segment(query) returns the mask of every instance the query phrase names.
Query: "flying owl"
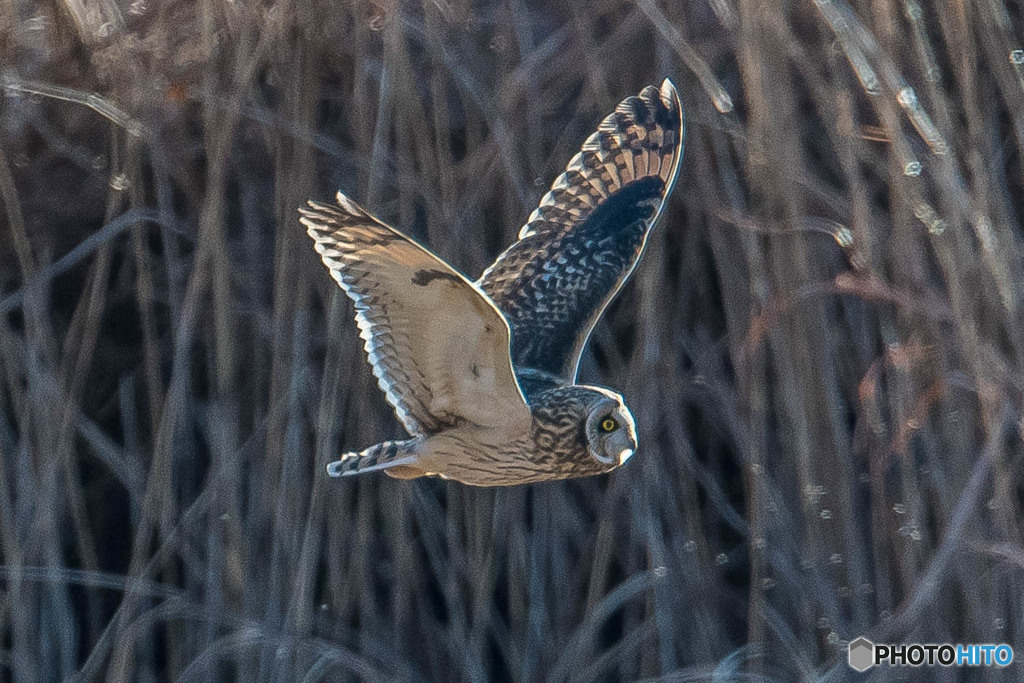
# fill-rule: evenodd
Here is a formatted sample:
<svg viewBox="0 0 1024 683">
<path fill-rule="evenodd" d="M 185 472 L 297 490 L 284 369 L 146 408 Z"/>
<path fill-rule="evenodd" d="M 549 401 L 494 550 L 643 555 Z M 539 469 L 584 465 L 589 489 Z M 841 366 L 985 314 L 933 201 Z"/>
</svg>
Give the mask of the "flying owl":
<svg viewBox="0 0 1024 683">
<path fill-rule="evenodd" d="M 368 358 L 380 386 L 411 438 L 382 442 L 328 464 L 329 476 L 347 476 L 380 470 L 398 479 L 435 476 L 477 486 L 502 486 L 606 473 L 624 464 L 638 448 L 634 419 L 619 392 L 575 382 L 579 361 L 595 323 L 639 262 L 648 236 L 675 181 L 683 149 L 683 111 L 675 87 L 667 78 L 660 87 L 650 86 L 621 102 L 582 146 L 530 216 L 515 242 L 474 283 L 425 247 L 382 222 L 340 192 L 334 205 L 310 201 L 300 218 L 328 270 L 352 301 Z"/>
</svg>

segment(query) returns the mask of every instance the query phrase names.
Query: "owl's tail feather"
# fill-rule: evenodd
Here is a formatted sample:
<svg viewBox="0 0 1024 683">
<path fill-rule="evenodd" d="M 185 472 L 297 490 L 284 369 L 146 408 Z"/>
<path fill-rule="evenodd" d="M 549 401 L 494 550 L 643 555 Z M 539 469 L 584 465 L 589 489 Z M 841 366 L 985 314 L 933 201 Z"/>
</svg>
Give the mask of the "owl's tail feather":
<svg viewBox="0 0 1024 683">
<path fill-rule="evenodd" d="M 327 474 L 332 477 L 346 477 L 385 469 L 389 475 L 399 478 L 412 478 L 423 474 L 415 466 L 417 459 L 414 449 L 415 441 L 386 441 L 370 447 L 359 453 L 346 453 L 337 461 L 327 464 Z"/>
</svg>

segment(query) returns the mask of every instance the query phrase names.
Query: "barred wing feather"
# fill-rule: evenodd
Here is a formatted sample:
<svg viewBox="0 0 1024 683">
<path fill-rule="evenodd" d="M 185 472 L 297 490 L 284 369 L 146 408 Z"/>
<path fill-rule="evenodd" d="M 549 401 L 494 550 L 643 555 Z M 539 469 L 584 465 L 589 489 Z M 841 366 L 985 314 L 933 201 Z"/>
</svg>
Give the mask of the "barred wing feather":
<svg viewBox="0 0 1024 683">
<path fill-rule="evenodd" d="M 301 219 L 331 275 L 354 302 L 357 321 L 373 371 L 390 404 L 411 435 L 428 435 L 466 422 L 486 426 L 529 424 L 530 413 L 513 372 L 509 351 L 510 333 L 506 319 L 482 291 L 433 253 L 377 219 L 339 192 L 336 206 L 310 201 L 308 207 L 300 209 Z"/>
<path fill-rule="evenodd" d="M 574 383 L 580 357 L 595 324 L 638 263 L 648 236 L 675 182 L 683 149 L 683 111 L 674 85 L 666 79 L 659 89 L 651 85 L 620 103 L 581 147 L 520 231 L 519 240 L 502 253 L 477 282 L 507 317 L 512 331 L 512 358 L 517 368 L 541 370 Z"/>
</svg>

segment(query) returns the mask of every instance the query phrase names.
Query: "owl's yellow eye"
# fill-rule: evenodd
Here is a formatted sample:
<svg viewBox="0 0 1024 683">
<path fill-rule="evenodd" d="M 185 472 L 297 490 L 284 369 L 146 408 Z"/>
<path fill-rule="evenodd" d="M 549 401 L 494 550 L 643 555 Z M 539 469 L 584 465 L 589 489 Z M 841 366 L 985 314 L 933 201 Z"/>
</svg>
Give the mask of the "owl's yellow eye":
<svg viewBox="0 0 1024 683">
<path fill-rule="evenodd" d="M 617 429 L 618 425 L 617 421 L 609 417 L 603 420 L 600 425 L 602 431 L 607 432 L 611 432 Z"/>
</svg>

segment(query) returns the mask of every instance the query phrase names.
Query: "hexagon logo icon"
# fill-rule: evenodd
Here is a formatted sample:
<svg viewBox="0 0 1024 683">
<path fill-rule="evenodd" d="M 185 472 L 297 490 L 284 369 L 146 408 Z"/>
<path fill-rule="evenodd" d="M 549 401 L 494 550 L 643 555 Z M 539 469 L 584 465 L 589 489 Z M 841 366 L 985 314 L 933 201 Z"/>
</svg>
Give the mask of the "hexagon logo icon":
<svg viewBox="0 0 1024 683">
<path fill-rule="evenodd" d="M 848 658 L 849 665 L 858 672 L 863 672 L 874 665 L 873 656 L 874 644 L 862 636 L 849 643 Z"/>
</svg>

